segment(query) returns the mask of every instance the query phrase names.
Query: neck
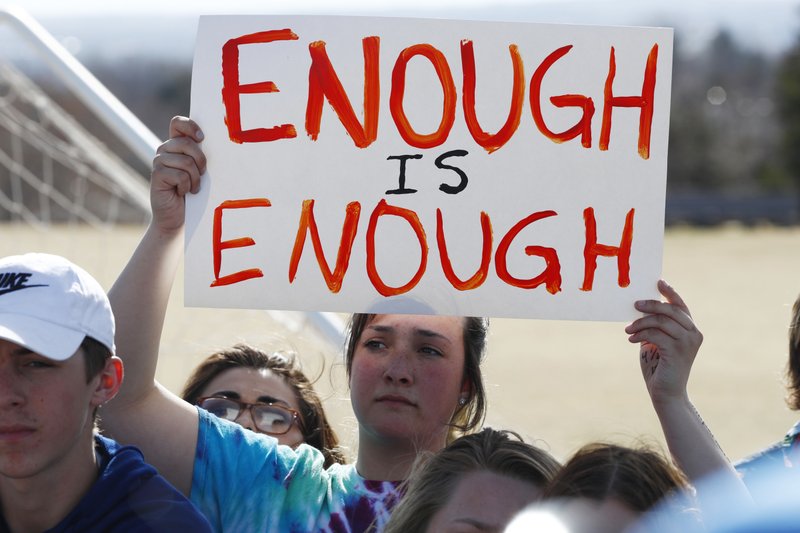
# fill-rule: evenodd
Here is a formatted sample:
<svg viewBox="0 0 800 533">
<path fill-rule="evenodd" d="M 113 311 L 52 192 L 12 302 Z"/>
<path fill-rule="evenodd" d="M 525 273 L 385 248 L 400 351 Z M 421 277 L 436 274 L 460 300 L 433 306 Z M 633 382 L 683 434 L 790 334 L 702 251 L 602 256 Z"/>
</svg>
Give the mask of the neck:
<svg viewBox="0 0 800 533">
<path fill-rule="evenodd" d="M 420 452 L 436 452 L 445 446 L 446 437 L 436 438 L 430 438 L 425 441 L 419 441 L 415 442 L 408 439 L 399 439 L 395 440 L 378 438 L 372 435 L 366 435 L 362 428 L 360 432 L 357 462 L 357 468 L 359 475 L 368 480 L 387 481 L 401 481 L 407 478 Z"/>
<path fill-rule="evenodd" d="M 81 446 L 82 453 L 69 457 L 69 461 L 63 459 L 56 465 L 34 475 L 23 478 L 11 478 L 0 475 L 0 507 L 3 516 L 11 532 L 43 531 L 55 526 L 68 515 L 96 480 L 98 473 L 94 447 Z"/>
</svg>

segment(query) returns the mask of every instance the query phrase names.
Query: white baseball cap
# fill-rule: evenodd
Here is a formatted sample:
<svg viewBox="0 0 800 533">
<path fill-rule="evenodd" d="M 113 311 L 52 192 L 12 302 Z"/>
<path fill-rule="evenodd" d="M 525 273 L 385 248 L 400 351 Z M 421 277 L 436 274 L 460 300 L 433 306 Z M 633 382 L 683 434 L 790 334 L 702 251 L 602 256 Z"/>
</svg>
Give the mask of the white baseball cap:
<svg viewBox="0 0 800 533">
<path fill-rule="evenodd" d="M 0 337 L 22 346 L 50 359 L 61 361 L 68 359 L 77 351 L 85 336 L 90 336 L 115 352 L 114 337 L 115 328 L 113 315 L 107 295 L 99 283 L 86 271 L 62 257 L 44 253 L 30 253 L 0 258 Z"/>
</svg>

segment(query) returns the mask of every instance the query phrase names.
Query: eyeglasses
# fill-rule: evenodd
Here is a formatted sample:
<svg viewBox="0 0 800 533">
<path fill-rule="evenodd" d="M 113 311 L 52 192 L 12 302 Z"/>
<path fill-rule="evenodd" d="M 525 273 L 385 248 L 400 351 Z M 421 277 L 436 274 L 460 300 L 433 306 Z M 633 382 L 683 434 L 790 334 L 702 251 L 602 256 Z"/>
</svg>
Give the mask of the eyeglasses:
<svg viewBox="0 0 800 533">
<path fill-rule="evenodd" d="M 298 411 L 273 403 L 248 403 L 225 397 L 205 397 L 199 399 L 197 404 L 212 414 L 229 421 L 235 421 L 244 409 L 249 409 L 254 425 L 260 432 L 272 435 L 281 435 L 289 432 L 293 424 L 297 424 L 299 429 L 303 431 L 302 423 Z"/>
</svg>

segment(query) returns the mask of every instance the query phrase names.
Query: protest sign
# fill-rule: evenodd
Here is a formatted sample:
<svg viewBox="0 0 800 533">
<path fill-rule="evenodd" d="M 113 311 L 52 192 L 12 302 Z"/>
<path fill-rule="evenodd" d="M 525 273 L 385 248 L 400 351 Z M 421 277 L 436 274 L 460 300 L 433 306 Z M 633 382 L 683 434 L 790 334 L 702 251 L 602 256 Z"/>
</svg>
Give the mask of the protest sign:
<svg viewBox="0 0 800 533">
<path fill-rule="evenodd" d="M 661 271 L 672 48 L 671 29 L 354 17 L 290 16 L 212 16 L 200 18 L 193 71 L 191 115 L 203 129 L 208 168 L 200 193 L 187 199 L 185 301 L 195 306 L 362 312 L 400 312 L 567 319 L 626 320 L 634 316 L 633 300 L 658 296 L 654 288 Z"/>
</svg>

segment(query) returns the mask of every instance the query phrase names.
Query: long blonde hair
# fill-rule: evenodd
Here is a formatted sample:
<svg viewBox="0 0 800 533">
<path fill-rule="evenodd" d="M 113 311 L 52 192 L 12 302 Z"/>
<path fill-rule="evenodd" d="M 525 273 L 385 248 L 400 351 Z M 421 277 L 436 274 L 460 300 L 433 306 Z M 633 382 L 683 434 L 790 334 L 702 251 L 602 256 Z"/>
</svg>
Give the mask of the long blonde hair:
<svg viewBox="0 0 800 533">
<path fill-rule="evenodd" d="M 544 450 L 525 442 L 514 432 L 485 428 L 479 432 L 460 437 L 438 452 L 421 456 L 407 482 L 406 494 L 394 511 L 383 533 L 424 532 L 435 513 L 446 504 L 464 474 L 483 470 L 527 482 L 542 488 L 555 476 L 560 466 L 557 460 Z"/>
</svg>

